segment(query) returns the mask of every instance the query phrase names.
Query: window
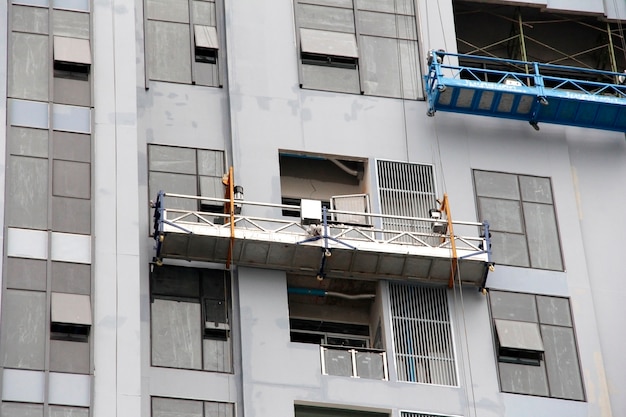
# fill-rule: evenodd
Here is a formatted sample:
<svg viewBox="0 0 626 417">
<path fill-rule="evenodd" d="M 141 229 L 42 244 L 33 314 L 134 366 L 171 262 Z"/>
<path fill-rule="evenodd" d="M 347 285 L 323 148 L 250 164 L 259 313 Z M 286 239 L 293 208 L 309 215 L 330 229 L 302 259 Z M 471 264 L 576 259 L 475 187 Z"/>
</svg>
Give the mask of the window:
<svg viewBox="0 0 626 417">
<path fill-rule="evenodd" d="M 593 14 L 571 14 L 557 13 L 538 7 L 524 7 L 455 0 L 453 1 L 457 39 L 457 46 L 459 53 L 538 62 L 618 72 L 626 68 L 626 59 L 620 45 L 619 23 L 609 22 Z M 566 69 L 554 69 L 542 68 L 542 73 L 569 78 L 580 75 L 568 73 Z M 459 64 L 466 66 L 477 66 L 470 59 Z M 590 79 L 589 81 L 615 82 L 610 79 Z M 475 30 L 479 27 L 490 27 L 489 31 Z M 508 70 L 494 66 L 489 69 Z M 572 4 L 572 10 L 580 6 Z"/>
<path fill-rule="evenodd" d="M 416 18 L 412 0 L 390 0 L 385 2 L 362 0 L 348 1 L 296 0 L 297 37 L 299 41 L 300 84 L 302 88 L 410 99 L 420 98 L 422 91 L 419 70 Z"/>
<path fill-rule="evenodd" d="M 584 395 L 572 318 L 568 299 L 557 297 L 496 291 L 491 290 L 489 295 L 496 347 L 501 390 L 506 392 L 584 401 Z"/>
<path fill-rule="evenodd" d="M 59 36 L 54 36 L 54 62 L 55 76 L 60 76 L 71 77 L 71 73 L 85 74 L 85 79 L 90 70 L 91 62 L 91 53 L 88 39 L 82 39 Z"/>
<path fill-rule="evenodd" d="M 234 404 L 230 403 L 214 402 L 206 402 L 193 400 L 166 398 L 156 397 L 152 397 L 152 417 L 169 417 L 174 416 L 197 417 L 234 417 Z"/>
<path fill-rule="evenodd" d="M 547 178 L 474 170 L 474 178 L 478 207 L 479 219 L 488 221 L 490 225 L 493 259 L 497 263 L 507 265 L 553 270 L 563 270 L 560 245 L 550 179 Z"/>
<path fill-rule="evenodd" d="M 331 408 L 307 406 L 305 405 L 295 405 L 295 417 L 389 417 L 390 413 L 377 412 L 354 410 L 350 410 Z"/>
<path fill-rule="evenodd" d="M 404 381 L 454 386 L 458 384 L 457 380 L 454 350 L 446 290 L 442 288 L 431 288 L 398 284 L 391 284 L 390 288 L 392 323 L 396 364 L 399 381 Z"/>
<path fill-rule="evenodd" d="M 225 172 L 224 153 L 220 151 L 195 149 L 156 145 L 149 145 L 148 151 L 149 165 L 149 199 L 155 199 L 159 191 L 194 196 L 203 196 L 215 198 L 224 198 L 225 189 L 221 179 Z M 206 200 L 198 203 L 194 200 L 172 198 L 168 204 L 173 208 L 196 211 L 197 210 L 223 212 L 223 204 Z"/>
<path fill-rule="evenodd" d="M 189 369 L 200 369 L 219 372 L 231 372 L 230 301 L 230 281 L 225 271 L 178 267 L 164 265 L 153 269 L 151 276 L 151 292 L 152 366 L 158 366 Z"/>
<path fill-rule="evenodd" d="M 87 295 L 60 293 L 52 292 L 51 297 L 51 338 L 55 340 L 80 341 L 87 342 L 92 322 L 90 297 Z"/>
<path fill-rule="evenodd" d="M 363 180 L 365 171 L 365 161 L 350 159 L 343 157 L 335 157 L 281 152 L 279 158 L 282 204 L 299 205 L 301 199 L 321 200 L 324 207 L 348 211 L 367 212 L 368 198 L 362 194 L 365 192 L 365 184 Z M 351 196 L 355 197 L 351 202 L 359 201 L 365 205 L 359 208 L 353 204 L 345 206 L 346 200 L 333 198 L 340 196 Z M 283 210 L 283 215 L 296 217 L 301 215 L 295 210 Z M 361 215 L 359 219 L 347 219 L 357 221 L 364 220 Z M 346 220 L 346 215 L 344 218 L 334 220 Z"/>
<path fill-rule="evenodd" d="M 146 0 L 146 51 L 147 73 L 150 80 L 164 81 L 217 87 L 222 85 L 219 66 L 224 59 L 220 56 L 220 42 L 222 37 L 219 31 L 220 21 L 217 10 L 221 3 L 214 1 L 177 0 Z"/>
</svg>

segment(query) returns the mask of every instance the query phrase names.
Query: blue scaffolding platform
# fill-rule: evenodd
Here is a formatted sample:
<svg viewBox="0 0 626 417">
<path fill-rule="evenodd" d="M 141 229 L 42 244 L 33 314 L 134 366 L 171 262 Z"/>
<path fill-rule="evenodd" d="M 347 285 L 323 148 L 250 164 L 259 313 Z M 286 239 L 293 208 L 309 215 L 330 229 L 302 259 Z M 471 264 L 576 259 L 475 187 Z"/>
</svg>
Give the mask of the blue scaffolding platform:
<svg viewBox="0 0 626 417">
<path fill-rule="evenodd" d="M 428 58 L 429 72 L 425 77 L 425 85 L 429 107 L 428 115 L 433 117 L 436 111 L 453 112 L 527 121 L 538 131 L 538 123 L 547 123 L 583 127 L 622 132 L 626 132 L 626 86 L 624 82 L 624 74 L 573 67 L 505 59 L 448 53 L 443 51 L 431 51 Z M 460 65 L 455 62 L 471 63 L 472 66 Z"/>
</svg>

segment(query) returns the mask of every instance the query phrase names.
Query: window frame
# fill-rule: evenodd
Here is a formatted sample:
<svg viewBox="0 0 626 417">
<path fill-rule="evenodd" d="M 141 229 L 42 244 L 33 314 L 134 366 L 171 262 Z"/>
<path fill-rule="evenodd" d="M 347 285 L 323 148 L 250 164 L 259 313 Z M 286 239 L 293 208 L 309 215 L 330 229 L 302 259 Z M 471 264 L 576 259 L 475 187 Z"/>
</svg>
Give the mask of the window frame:
<svg viewBox="0 0 626 417">
<path fill-rule="evenodd" d="M 144 88 L 148 90 L 151 82 L 164 82 L 191 85 L 196 85 L 217 88 L 223 88 L 226 78 L 226 58 L 224 18 L 224 8 L 222 0 L 209 1 L 215 5 L 215 26 L 211 26 L 196 20 L 194 14 L 194 0 L 187 0 L 187 12 L 186 23 L 179 20 L 166 20 L 161 17 L 149 17 L 148 6 L 149 0 L 143 0 L 143 20 L 144 34 L 143 38 L 144 50 Z M 189 64 L 189 80 L 183 80 L 152 79 L 150 62 L 153 58 L 150 54 L 150 45 L 149 22 L 158 23 L 173 23 L 187 26 L 189 49 L 189 57 L 184 64 Z M 206 26 L 213 27 L 217 36 L 217 48 L 197 48 L 196 43 L 196 26 Z M 200 73 L 209 71 L 208 67 L 203 69 L 201 65 L 215 65 L 217 80 L 211 83 L 205 82 L 206 77 L 201 77 Z"/>
<path fill-rule="evenodd" d="M 227 270 L 222 269 L 199 268 L 165 264 L 161 266 L 151 265 L 149 284 L 150 306 L 150 366 L 162 368 L 194 370 L 204 372 L 212 372 L 230 374 L 234 373 L 232 325 L 233 318 L 232 303 L 232 280 Z M 154 330 L 153 303 L 156 299 L 167 301 L 178 301 L 199 305 L 199 319 L 198 323 L 200 338 L 199 345 L 200 361 L 200 368 L 186 367 L 180 367 L 172 365 L 166 365 L 154 364 L 154 347 L 155 339 L 153 334 Z M 171 274 L 176 274 L 175 270 L 184 270 L 186 274 L 176 279 L 195 279 L 196 295 L 186 294 L 168 294 L 162 289 L 157 290 L 155 282 L 157 278 L 154 270 L 158 268 L 172 268 Z M 221 326 L 209 327 L 206 319 L 207 309 L 205 305 L 205 300 L 217 300 L 206 292 L 203 284 L 205 280 L 217 280 L 219 274 L 223 282 L 224 297 L 225 323 Z M 211 369 L 206 369 L 205 346 L 205 340 L 225 341 L 229 349 L 227 370 L 222 371 Z M 168 279 L 168 275 L 163 276 Z"/>
<path fill-rule="evenodd" d="M 587 398 L 583 368 L 580 361 L 580 355 L 571 303 L 568 297 L 500 290 L 493 289 L 488 291 L 488 307 L 494 353 L 498 383 L 501 392 L 519 395 L 527 395 L 537 397 L 561 399 L 571 401 L 586 402 Z M 547 363 L 552 361 L 547 358 L 546 352 L 549 348 L 545 344 L 544 327 L 567 329 L 571 329 L 573 336 L 573 344 L 576 357 L 575 368 L 578 372 L 578 380 L 582 398 L 569 398 L 552 394 L 555 383 L 551 379 Z M 534 323 L 538 326 L 544 349 L 539 359 L 536 357 L 528 358 L 522 350 L 516 360 L 501 357 L 499 339 L 496 328 L 496 320 L 505 320 L 524 323 Z M 503 379 L 500 364 L 513 364 L 541 370 L 547 391 L 547 395 L 510 390 L 506 390 L 503 385 Z M 531 296 L 534 300 L 533 304 L 536 316 L 532 322 L 529 318 L 503 319 L 494 317 L 493 297 L 498 293 L 507 294 L 511 296 Z M 559 324 L 542 321 L 539 303 L 540 297 L 567 301 L 569 324 Z"/>
<path fill-rule="evenodd" d="M 481 169 L 472 169 L 472 178 L 476 211 L 478 218 L 490 222 L 490 234 L 497 234 L 522 236 L 524 241 L 526 251 L 527 265 L 500 262 L 497 258 L 497 248 L 495 262 L 501 265 L 516 267 L 562 272 L 566 270 L 562 243 L 553 185 L 552 178 L 543 176 L 496 171 Z M 537 204 L 551 207 L 555 225 L 556 245 L 555 250 L 558 249 L 558 262 L 561 268 L 553 268 L 546 266 L 535 265 L 533 262 L 531 249 L 534 247 L 529 240 L 529 236 L 527 222 L 528 217 L 524 207 L 524 203 Z M 514 202 L 519 204 L 521 232 L 517 232 L 505 230 L 499 230 L 488 218 L 484 218 L 481 208 L 481 199 L 488 199 L 496 201 Z M 515 181 L 517 186 L 517 199 L 506 197 L 498 197 L 479 195 L 478 187 L 476 176 L 476 172 L 505 175 L 515 177 Z M 550 203 L 527 200 L 524 199 L 522 188 L 520 181 L 521 177 L 547 180 L 550 187 Z"/>
<path fill-rule="evenodd" d="M 421 47 L 419 36 L 419 21 L 418 10 L 416 6 L 412 6 L 412 12 L 398 9 L 392 11 L 388 10 L 374 10 L 370 8 L 358 8 L 356 2 L 351 2 L 351 8 L 346 5 L 332 4 L 308 0 L 293 0 L 299 87 L 303 89 L 318 90 L 339 93 L 359 94 L 368 96 L 420 101 L 426 99 L 423 89 Z M 379 82 L 373 82 L 367 78 L 365 60 L 367 54 L 363 46 L 363 37 L 396 41 L 397 65 L 397 71 L 390 79 L 397 80 L 397 84 L 385 82 L 381 83 L 388 88 L 399 88 L 398 94 L 372 91 L 368 92 L 368 84 L 379 86 Z M 352 11 L 354 31 L 349 32 L 339 27 L 335 28 L 301 27 L 300 5 L 332 8 Z M 353 35 L 355 41 L 356 55 L 352 54 L 313 53 L 305 51 L 303 47 L 303 37 L 301 33 L 302 29 L 329 33 L 340 36 Z M 306 82 L 304 72 L 304 66 L 335 68 L 337 70 L 356 70 L 357 87 L 348 82 L 340 87 L 331 85 L 325 88 L 318 86 L 305 86 Z M 368 33 L 360 31 L 360 18 L 359 13 L 368 14 L 392 15 L 396 32 L 395 36 Z M 410 18 L 414 26 L 415 39 L 401 31 L 399 17 Z M 415 47 L 411 55 L 411 48 L 407 48 L 407 54 L 403 56 L 402 42 L 409 43 L 414 43 Z M 414 63 L 413 71 L 404 72 L 405 62 Z M 407 85 L 411 88 L 414 82 L 414 91 L 407 90 Z M 334 78 L 339 78 L 339 73 L 334 73 Z M 415 80 L 410 79 L 414 74 Z"/>
</svg>

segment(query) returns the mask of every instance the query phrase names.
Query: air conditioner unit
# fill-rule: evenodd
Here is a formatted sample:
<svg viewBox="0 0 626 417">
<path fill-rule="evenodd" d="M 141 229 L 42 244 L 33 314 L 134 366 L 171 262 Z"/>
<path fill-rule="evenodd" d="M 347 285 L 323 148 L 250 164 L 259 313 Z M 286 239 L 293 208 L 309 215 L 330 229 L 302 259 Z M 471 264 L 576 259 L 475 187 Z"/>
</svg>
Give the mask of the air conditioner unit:
<svg viewBox="0 0 626 417">
<path fill-rule="evenodd" d="M 370 213 L 370 207 L 369 196 L 366 194 L 355 194 L 351 195 L 347 195 L 331 196 L 331 210 L 354 212 L 355 213 Z M 332 221 L 339 223 L 367 226 L 371 226 L 372 224 L 371 217 L 363 214 L 333 213 Z"/>
</svg>

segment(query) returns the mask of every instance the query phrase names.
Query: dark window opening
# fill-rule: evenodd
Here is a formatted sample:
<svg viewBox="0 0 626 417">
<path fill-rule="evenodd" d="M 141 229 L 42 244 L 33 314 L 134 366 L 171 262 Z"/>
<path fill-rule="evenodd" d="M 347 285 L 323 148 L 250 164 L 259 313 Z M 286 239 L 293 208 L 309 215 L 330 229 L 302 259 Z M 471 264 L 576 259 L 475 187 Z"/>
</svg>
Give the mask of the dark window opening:
<svg viewBox="0 0 626 417">
<path fill-rule="evenodd" d="M 54 340 L 73 341 L 82 342 L 87 342 L 89 336 L 90 330 L 90 326 L 86 325 L 82 325 L 66 323 L 55 323 L 54 321 L 51 325 L 51 339 Z"/>
<path fill-rule="evenodd" d="M 90 69 L 90 65 L 74 63 L 75 62 L 68 62 L 54 61 L 54 77 L 70 79 L 84 81 L 88 81 Z"/>
<path fill-rule="evenodd" d="M 302 64 L 303 64 L 332 67 L 347 69 L 356 69 L 358 65 L 358 59 L 351 57 L 335 56 L 302 52 L 301 54 Z"/>
<path fill-rule="evenodd" d="M 543 352 L 539 351 L 526 350 L 516 349 L 512 349 L 501 347 L 499 347 L 498 352 L 498 360 L 501 362 L 535 366 L 540 366 L 541 362 L 543 358 Z"/>
<path fill-rule="evenodd" d="M 195 46 L 195 61 L 197 62 L 211 64 L 216 64 L 217 62 L 218 50 L 211 48 L 206 48 Z"/>
</svg>

